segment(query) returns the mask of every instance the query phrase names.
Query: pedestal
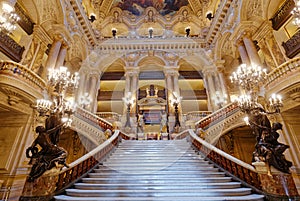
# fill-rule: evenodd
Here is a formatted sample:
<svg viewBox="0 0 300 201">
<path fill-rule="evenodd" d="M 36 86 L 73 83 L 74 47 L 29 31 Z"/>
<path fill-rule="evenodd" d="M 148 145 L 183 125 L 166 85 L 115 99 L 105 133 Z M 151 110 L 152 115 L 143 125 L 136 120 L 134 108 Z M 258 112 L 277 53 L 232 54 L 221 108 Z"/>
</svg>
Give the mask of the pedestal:
<svg viewBox="0 0 300 201">
<path fill-rule="evenodd" d="M 255 162 L 251 164 L 256 167 L 259 177 L 258 179 L 260 180 L 263 192 L 270 196 L 270 200 L 285 200 L 285 198 L 289 198 L 293 197 L 298 196 L 298 193 L 294 182 L 291 174 L 282 173 L 273 167 L 271 165 L 270 172 L 272 174 L 268 174 L 268 167 L 266 163 L 262 162 Z"/>
<path fill-rule="evenodd" d="M 168 140 L 168 133 L 161 133 L 161 139 L 164 140 Z"/>
<path fill-rule="evenodd" d="M 138 140 L 145 140 L 145 136 L 144 133 L 137 133 Z"/>
</svg>

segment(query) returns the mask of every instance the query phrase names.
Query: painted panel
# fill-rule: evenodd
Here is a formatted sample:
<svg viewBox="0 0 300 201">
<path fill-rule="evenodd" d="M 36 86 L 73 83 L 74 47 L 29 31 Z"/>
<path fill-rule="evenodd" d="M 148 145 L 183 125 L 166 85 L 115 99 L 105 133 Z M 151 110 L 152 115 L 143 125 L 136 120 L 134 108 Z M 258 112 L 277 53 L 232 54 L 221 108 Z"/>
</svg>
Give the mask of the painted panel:
<svg viewBox="0 0 300 201">
<path fill-rule="evenodd" d="M 188 4 L 188 0 L 115 0 L 113 5 L 118 7 L 122 9 L 122 10 L 126 10 L 130 12 L 135 15 L 139 16 L 143 14 L 144 14 L 144 10 L 148 7 L 152 7 L 156 8 L 158 12 L 162 15 L 166 15 L 169 14 L 171 15 L 175 13 L 183 6 L 187 6 Z"/>
</svg>

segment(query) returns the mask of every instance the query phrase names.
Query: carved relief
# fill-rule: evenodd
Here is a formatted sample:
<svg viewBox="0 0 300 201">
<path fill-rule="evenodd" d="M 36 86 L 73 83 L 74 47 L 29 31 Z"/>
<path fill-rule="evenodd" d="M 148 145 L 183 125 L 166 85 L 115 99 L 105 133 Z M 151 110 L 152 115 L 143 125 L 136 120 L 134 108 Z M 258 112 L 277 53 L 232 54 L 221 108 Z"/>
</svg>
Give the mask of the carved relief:
<svg viewBox="0 0 300 201">
<path fill-rule="evenodd" d="M 42 20 L 40 21 L 46 21 L 51 20 L 58 21 L 58 15 L 59 9 L 58 11 L 56 1 L 42 1 L 42 3 L 38 5 L 43 5 L 41 6 L 42 8 Z"/>
<path fill-rule="evenodd" d="M 248 8 L 247 13 L 247 17 L 248 19 L 255 16 L 262 16 L 263 10 L 262 12 L 262 7 L 261 0 L 253 0 L 249 1 L 249 3 L 247 7 Z"/>
<path fill-rule="evenodd" d="M 270 51 L 269 50 L 265 41 L 261 41 L 259 46 L 261 50 L 263 53 L 264 57 L 264 61 L 268 67 L 269 69 L 270 70 L 276 68 L 276 65 L 273 59 Z"/>
</svg>

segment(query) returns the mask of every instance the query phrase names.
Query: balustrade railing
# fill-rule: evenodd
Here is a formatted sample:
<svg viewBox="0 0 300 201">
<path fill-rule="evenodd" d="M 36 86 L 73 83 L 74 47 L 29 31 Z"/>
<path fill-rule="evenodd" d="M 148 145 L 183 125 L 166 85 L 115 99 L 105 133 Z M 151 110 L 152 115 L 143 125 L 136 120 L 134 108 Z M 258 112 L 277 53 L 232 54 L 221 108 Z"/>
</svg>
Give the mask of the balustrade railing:
<svg viewBox="0 0 300 201">
<path fill-rule="evenodd" d="M 117 130 L 109 139 L 90 152 L 79 159 L 70 164 L 69 163 L 69 168 L 65 168 L 60 172 L 56 186 L 56 193 L 61 193 L 61 191 L 70 185 L 71 185 L 86 173 L 90 170 L 101 161 L 118 145 L 119 141 L 119 137 L 125 135 L 120 135 L 120 131 Z"/>
<path fill-rule="evenodd" d="M 268 74 L 267 80 L 265 86 L 268 86 L 272 84 L 273 83 L 277 82 L 280 78 L 285 77 L 289 74 L 294 73 L 300 70 L 300 57 L 296 57 L 286 62 L 279 66 Z"/>
<path fill-rule="evenodd" d="M 103 119 L 92 113 L 79 107 L 78 107 L 76 111 L 75 115 L 77 115 L 82 118 L 89 122 L 89 123 L 100 126 L 102 129 L 104 131 L 108 129 L 113 130 L 113 128 L 112 124 L 104 119 Z"/>
<path fill-rule="evenodd" d="M 249 185 L 260 191 L 262 190 L 262 189 L 258 174 L 254 167 L 228 154 L 222 151 L 199 137 L 191 130 L 188 130 L 189 134 L 191 138 L 191 142 L 195 149 L 196 148 L 205 157 L 207 158 L 222 168 L 241 180 L 245 182 Z"/>
<path fill-rule="evenodd" d="M 211 114 L 211 112 L 209 111 L 194 111 L 192 112 L 188 112 L 188 113 L 183 116 L 185 116 L 185 120 L 188 121 L 192 120 L 193 121 L 198 121 Z"/>
<path fill-rule="evenodd" d="M 123 116 L 119 114 L 114 112 L 97 112 L 96 115 L 101 118 L 104 119 L 105 119 L 110 122 L 121 121 L 121 116 Z"/>
<path fill-rule="evenodd" d="M 239 110 L 237 103 L 232 103 L 230 104 L 206 117 L 205 117 L 197 122 L 195 124 L 196 129 L 199 128 L 205 130 L 209 127 L 213 125 L 218 123 L 220 121 L 229 116 L 238 110 Z"/>
<path fill-rule="evenodd" d="M 6 76 L 10 76 L 11 77 L 16 78 L 26 83 L 36 90 L 39 90 L 41 93 L 46 87 L 46 82 L 35 73 L 26 67 L 22 65 L 12 61 L 5 61 L 1 60 L 0 63 L 0 75 L 2 74 Z"/>
</svg>

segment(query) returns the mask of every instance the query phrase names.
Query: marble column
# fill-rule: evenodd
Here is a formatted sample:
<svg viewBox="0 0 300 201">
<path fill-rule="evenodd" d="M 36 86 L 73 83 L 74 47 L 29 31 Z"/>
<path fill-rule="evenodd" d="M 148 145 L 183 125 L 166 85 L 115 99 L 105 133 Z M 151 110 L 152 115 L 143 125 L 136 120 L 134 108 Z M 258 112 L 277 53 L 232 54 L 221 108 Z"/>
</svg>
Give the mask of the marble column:
<svg viewBox="0 0 300 201">
<path fill-rule="evenodd" d="M 76 95 L 76 102 L 79 102 L 80 103 L 81 96 L 83 96 L 86 92 L 88 93 L 90 93 L 86 91 L 87 81 L 87 74 L 88 70 L 84 70 L 82 69 L 84 68 L 80 69 L 79 75 L 80 77 L 79 81 L 79 85 Z"/>
<path fill-rule="evenodd" d="M 47 69 L 55 68 L 56 63 L 58 56 L 62 43 L 61 39 L 57 38 L 56 38 L 52 44 L 51 48 L 50 49 L 46 63 L 46 65 L 45 65 Z"/>
<path fill-rule="evenodd" d="M 224 64 L 223 66 L 224 61 L 218 61 L 216 65 L 217 65 L 218 78 L 220 83 L 221 91 L 221 95 L 222 95 L 225 102 L 224 104 L 228 103 L 229 101 L 228 91 L 226 87 L 227 86 L 224 75 Z"/>
<path fill-rule="evenodd" d="M 243 41 L 249 57 L 251 64 L 261 65 L 261 61 L 256 48 L 254 43 L 250 37 L 251 36 L 246 35 L 243 37 Z"/>
<path fill-rule="evenodd" d="M 57 69 L 64 65 L 64 61 L 67 53 L 67 48 L 69 47 L 65 44 L 62 44 L 59 52 L 55 67 Z"/>
<path fill-rule="evenodd" d="M 132 84 L 131 88 L 132 96 L 133 101 L 134 99 L 134 104 L 132 106 L 132 112 L 135 113 L 137 112 L 137 103 L 136 105 L 137 101 L 138 97 L 137 98 L 138 82 L 138 78 L 139 74 L 138 71 L 136 71 L 132 73 L 132 81 L 131 85 Z"/>
<path fill-rule="evenodd" d="M 209 91 L 207 91 L 207 96 L 208 94 L 209 101 L 211 104 L 211 108 L 214 110 L 216 110 L 216 107 L 213 100 L 214 96 L 216 93 L 215 85 L 212 77 L 212 73 L 211 69 L 206 69 L 208 70 L 204 71 L 204 75 L 207 80 L 207 83 L 209 87 Z"/>
<path fill-rule="evenodd" d="M 176 92 L 180 97 L 179 82 L 179 78 L 178 80 L 179 74 L 178 72 L 174 72 L 173 77 L 173 88 L 174 92 Z"/>
<path fill-rule="evenodd" d="M 238 50 L 243 64 L 244 62 L 246 65 L 250 65 L 250 60 L 247 53 L 246 49 L 242 41 L 238 42 Z"/>
<path fill-rule="evenodd" d="M 93 113 L 95 113 L 97 110 L 97 98 L 99 87 L 99 85 L 100 77 L 98 72 L 92 72 L 92 74 L 90 74 L 90 89 L 89 93 L 92 101 L 91 102 L 91 107 L 90 111 Z"/>
</svg>

